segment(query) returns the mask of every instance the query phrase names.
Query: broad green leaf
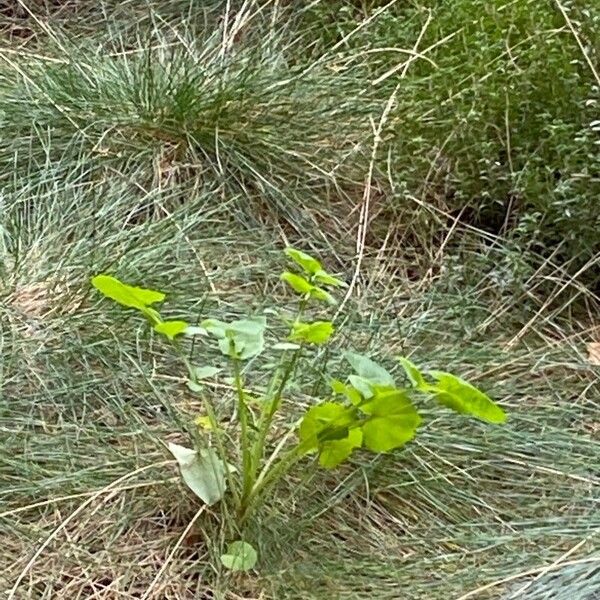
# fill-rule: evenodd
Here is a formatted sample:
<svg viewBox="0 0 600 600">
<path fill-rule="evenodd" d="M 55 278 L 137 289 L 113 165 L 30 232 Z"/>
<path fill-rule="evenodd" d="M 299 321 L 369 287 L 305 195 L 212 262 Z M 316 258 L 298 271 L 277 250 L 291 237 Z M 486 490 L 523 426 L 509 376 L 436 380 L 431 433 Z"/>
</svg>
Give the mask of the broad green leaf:
<svg viewBox="0 0 600 600">
<path fill-rule="evenodd" d="M 387 452 L 403 445 L 414 438 L 419 421 L 417 417 L 416 421 L 411 415 L 393 415 L 384 417 L 370 417 L 362 426 L 363 438 L 364 446 L 375 452 Z"/>
<path fill-rule="evenodd" d="M 215 319 L 207 319 L 201 322 L 200 327 L 217 338 L 221 339 L 226 337 L 226 333 L 228 326 L 228 324 L 222 321 Z"/>
<path fill-rule="evenodd" d="M 344 356 L 358 375 L 370 381 L 379 385 L 385 385 L 394 387 L 395 383 L 393 378 L 389 372 L 371 359 L 363 355 L 352 352 L 345 352 Z"/>
<path fill-rule="evenodd" d="M 351 385 L 363 398 L 367 399 L 373 397 L 373 383 L 369 380 L 364 378 L 357 375 L 350 375 L 348 379 Z"/>
<path fill-rule="evenodd" d="M 404 390 L 375 387 L 373 399 L 360 405 L 359 409 L 371 417 L 362 424 L 364 446 L 376 452 L 386 452 L 403 445 L 413 438 L 421 421 L 420 417 Z"/>
<path fill-rule="evenodd" d="M 415 364 L 408 359 L 404 357 L 397 357 L 402 366 L 408 378 L 415 388 L 420 389 L 425 389 L 428 385 L 425 380 L 422 373 Z"/>
<path fill-rule="evenodd" d="M 173 443 L 168 443 L 169 449 L 179 464 L 181 474 L 184 481 L 191 490 L 204 502 L 208 505 L 214 504 L 222 498 L 226 489 L 225 466 L 216 453 L 211 447 L 197 451 L 189 449 Z"/>
<path fill-rule="evenodd" d="M 192 367 L 194 376 L 196 380 L 201 380 L 211 378 L 221 371 L 221 369 L 213 366 L 203 366 L 201 367 Z"/>
<path fill-rule="evenodd" d="M 315 282 L 323 285 L 327 285 L 335 287 L 348 287 L 347 283 L 344 281 L 331 275 L 324 270 L 320 270 L 315 272 L 313 276 Z"/>
<path fill-rule="evenodd" d="M 334 379 L 330 381 L 330 385 L 334 393 L 344 395 L 352 404 L 357 405 L 361 403 L 362 399 L 361 395 L 358 390 L 350 386 L 345 384 L 339 380 Z"/>
<path fill-rule="evenodd" d="M 219 557 L 223 565 L 228 569 L 232 571 L 247 571 L 252 569 L 256 564 L 258 558 L 256 550 L 249 543 L 242 541 L 236 541 L 229 544 L 225 553 Z"/>
<path fill-rule="evenodd" d="M 299 436 L 300 440 L 306 448 L 307 452 L 317 449 L 322 441 L 342 438 L 347 436 L 348 426 L 353 423 L 354 417 L 344 405 L 333 402 L 327 402 L 311 407 L 305 414 L 299 429 Z"/>
<path fill-rule="evenodd" d="M 310 294 L 314 287 L 311 283 L 301 276 L 290 272 L 285 272 L 280 276 L 281 280 L 287 283 L 291 286 L 293 290 L 300 294 Z"/>
<path fill-rule="evenodd" d="M 429 374 L 438 381 L 434 386 L 430 386 L 430 390 L 439 403 L 459 413 L 472 415 L 482 420 L 492 423 L 504 423 L 507 417 L 503 409 L 494 402 L 484 393 L 469 383 L 449 373 L 438 371 L 429 371 Z"/>
<path fill-rule="evenodd" d="M 240 340 L 236 340 L 235 338 L 223 338 L 218 340 L 218 344 L 219 348 L 223 355 L 227 356 L 231 358 L 241 358 L 242 353 L 244 349 L 244 342 Z"/>
<path fill-rule="evenodd" d="M 419 419 L 418 414 L 406 392 L 407 391 L 391 388 L 387 388 L 376 385 L 373 389 L 373 394 L 372 398 L 360 404 L 358 409 L 365 414 L 379 417 L 382 416 L 403 414 L 404 415 L 410 415 L 418 421 Z"/>
<path fill-rule="evenodd" d="M 332 323 L 328 321 L 317 321 L 312 323 L 295 322 L 292 326 L 292 332 L 288 338 L 293 341 L 309 343 L 319 345 L 327 343 L 334 331 L 334 327 Z"/>
<path fill-rule="evenodd" d="M 172 340 L 178 335 L 184 334 L 188 327 L 188 323 L 184 321 L 180 320 L 171 320 L 167 321 L 163 321 L 154 325 L 155 331 L 159 333 L 164 335 L 171 340 Z"/>
<path fill-rule="evenodd" d="M 258 316 L 256 317 L 234 321 L 233 321 L 228 325 L 228 329 L 245 338 L 254 338 L 262 336 L 266 328 L 266 317 L 262 316 Z"/>
<path fill-rule="evenodd" d="M 324 442 L 321 446 L 319 457 L 319 462 L 322 467 L 327 468 L 334 468 L 348 458 L 354 449 L 361 447 L 363 435 L 360 428 L 354 428 L 349 430 L 347 436 L 341 439 Z"/>
<path fill-rule="evenodd" d="M 289 247 L 288 247 L 283 251 L 288 257 L 302 268 L 307 274 L 312 275 L 322 270 L 321 264 L 318 260 L 299 250 Z"/>
<path fill-rule="evenodd" d="M 154 290 L 131 286 L 123 283 L 116 278 L 108 275 L 100 274 L 91 279 L 92 285 L 106 297 L 111 299 L 124 306 L 134 308 L 141 310 L 149 306 L 158 302 L 162 302 L 165 298 L 165 294 L 161 292 Z"/>
</svg>

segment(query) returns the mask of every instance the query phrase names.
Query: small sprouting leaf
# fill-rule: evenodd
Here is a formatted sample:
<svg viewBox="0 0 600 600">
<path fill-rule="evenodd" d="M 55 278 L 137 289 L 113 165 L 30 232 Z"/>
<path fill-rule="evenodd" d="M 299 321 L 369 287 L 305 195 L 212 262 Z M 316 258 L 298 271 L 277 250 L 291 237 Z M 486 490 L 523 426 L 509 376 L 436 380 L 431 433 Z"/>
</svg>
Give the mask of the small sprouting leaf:
<svg viewBox="0 0 600 600">
<path fill-rule="evenodd" d="M 312 323 L 295 322 L 292 326 L 292 332 L 289 337 L 289 339 L 294 341 L 314 344 L 319 345 L 327 343 L 334 331 L 333 323 L 326 321 L 317 321 Z"/>
<path fill-rule="evenodd" d="M 256 550 L 249 543 L 242 541 L 236 541 L 229 544 L 225 553 L 219 557 L 223 565 L 228 569 L 232 571 L 247 571 L 252 569 L 256 564 L 258 558 Z"/>
<path fill-rule="evenodd" d="M 322 270 L 321 264 L 318 260 L 303 252 L 288 246 L 284 251 L 284 252 L 288 257 L 302 268 L 307 274 L 312 275 Z"/>
<path fill-rule="evenodd" d="M 348 426 L 353 423 L 354 417 L 344 405 L 333 402 L 327 402 L 311 407 L 306 413 L 300 425 L 299 432 L 299 438 L 305 447 L 307 452 L 317 449 L 322 441 L 342 438 L 347 437 Z"/>
<path fill-rule="evenodd" d="M 335 287 L 348 287 L 347 283 L 344 281 L 331 275 L 324 270 L 320 270 L 315 272 L 313 276 L 315 282 L 323 285 L 327 285 Z"/>
<path fill-rule="evenodd" d="M 221 369 L 213 366 L 204 366 L 200 367 L 192 367 L 193 371 L 194 378 L 197 380 L 201 380 L 211 378 L 221 371 Z"/>
<path fill-rule="evenodd" d="M 333 304 L 336 304 L 336 300 L 326 291 L 312 284 L 302 276 L 289 272 L 284 272 L 280 278 L 287 283 L 298 293 L 304 295 L 308 295 L 313 298 Z"/>
<path fill-rule="evenodd" d="M 180 320 L 171 320 L 167 321 L 164 321 L 154 324 L 154 330 L 159 333 L 164 335 L 171 340 L 172 340 L 177 336 L 185 333 L 188 327 L 188 323 L 184 321 Z"/>
<path fill-rule="evenodd" d="M 310 294 L 314 287 L 311 283 L 301 276 L 290 272 L 285 272 L 280 276 L 281 280 L 287 283 L 291 286 L 293 290 L 300 294 Z"/>
<path fill-rule="evenodd" d="M 194 423 L 200 428 L 211 432 L 214 428 L 211 420 L 209 416 L 203 415 L 199 415 L 194 419 Z"/>
<path fill-rule="evenodd" d="M 310 291 L 310 296 L 314 298 L 328 303 L 333 305 L 337 303 L 334 297 L 326 291 L 316 286 L 312 286 L 312 288 Z"/>
<path fill-rule="evenodd" d="M 348 430 L 347 436 L 340 439 L 323 442 L 320 449 L 319 456 L 319 464 L 325 468 L 334 468 L 347 459 L 355 448 L 361 447 L 362 443 L 363 435 L 360 428 L 353 428 Z"/>
<path fill-rule="evenodd" d="M 395 383 L 393 378 L 389 372 L 371 359 L 363 355 L 352 352 L 345 352 L 344 356 L 358 375 L 366 379 L 375 384 L 394 387 Z"/>
<path fill-rule="evenodd" d="M 165 294 L 159 291 L 132 286 L 123 283 L 116 278 L 108 275 L 100 274 L 91 279 L 92 285 L 106 297 L 124 306 L 140 310 L 154 322 L 160 321 L 160 317 L 155 310 L 148 308 L 149 306 L 158 302 L 162 302 L 165 298 Z"/>
<path fill-rule="evenodd" d="M 226 489 L 225 467 L 215 451 L 211 448 L 202 449 L 198 451 L 192 450 L 170 442 L 168 446 L 170 451 L 178 462 L 183 480 L 196 495 L 208 505 L 214 504 L 222 498 Z"/>
<path fill-rule="evenodd" d="M 434 394 L 435 399 L 441 404 L 459 413 L 472 415 L 482 420 L 492 423 L 504 423 L 507 417 L 503 409 L 494 402 L 484 393 L 469 383 L 449 373 L 438 371 L 429 371 L 429 374 L 438 382 L 433 386 L 429 386 L 430 391 Z"/>
<path fill-rule="evenodd" d="M 423 390 L 427 388 L 427 384 L 421 372 L 415 364 L 408 359 L 404 357 L 397 357 L 402 366 L 408 378 L 412 384 L 415 388 Z"/>
<path fill-rule="evenodd" d="M 362 402 L 362 398 L 360 392 L 356 389 L 351 386 L 345 384 L 339 380 L 334 379 L 330 381 L 330 385 L 334 393 L 344 395 L 352 404 L 357 405 Z"/>
</svg>

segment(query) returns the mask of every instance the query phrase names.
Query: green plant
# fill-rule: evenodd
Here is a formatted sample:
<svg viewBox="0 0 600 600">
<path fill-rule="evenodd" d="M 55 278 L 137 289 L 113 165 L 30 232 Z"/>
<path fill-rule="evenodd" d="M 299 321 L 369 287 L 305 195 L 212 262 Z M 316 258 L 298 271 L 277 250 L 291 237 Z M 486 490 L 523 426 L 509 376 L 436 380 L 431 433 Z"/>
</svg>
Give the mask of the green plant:
<svg viewBox="0 0 600 600">
<path fill-rule="evenodd" d="M 109 275 L 97 275 L 92 280 L 92 285 L 105 296 L 126 307 L 136 309 L 148 319 L 155 331 L 167 339 L 187 367 L 189 388 L 202 396 L 207 415 L 197 421 L 205 430 L 205 435 L 197 434 L 195 450 L 169 443 L 169 448 L 179 465 L 183 480 L 202 501 L 209 505 L 220 501 L 228 488 L 233 499 L 238 526 L 243 530 L 244 523 L 264 501 L 273 485 L 306 455 L 316 454 L 321 467 L 332 468 L 347 460 L 356 449 L 363 448 L 379 454 L 402 447 L 414 437 L 422 419 L 412 401 L 421 396 L 431 396 L 439 403 L 457 412 L 470 415 L 491 423 L 503 423 L 506 418 L 504 411 L 485 394 L 465 381 L 449 373 L 438 371 L 421 372 L 408 358 L 398 357 L 410 384 L 400 388 L 386 369 L 366 356 L 348 351 L 343 355 L 354 371 L 345 382 L 340 379 L 331 380 L 332 398 L 308 408 L 297 426 L 298 442 L 286 445 L 287 434 L 274 427 L 274 418 L 281 408 L 283 395 L 307 346 L 327 344 L 336 330 L 331 321 L 303 321 L 304 315 L 312 302 L 335 303 L 335 299 L 324 287 L 334 288 L 344 286 L 344 282 L 325 271 L 319 261 L 298 250 L 287 248 L 284 252 L 300 272 L 285 271 L 280 277 L 300 296 L 296 317 L 287 323 L 289 330 L 287 340 L 271 344 L 264 339 L 267 325 L 264 315 L 228 322 L 208 318 L 197 325 L 191 325 L 182 320 L 164 320 L 153 306 L 166 298 L 162 292 L 127 285 Z M 236 409 L 239 428 L 238 436 L 226 435 L 216 416 L 217 410 L 201 382 L 214 376 L 220 370 L 213 366 L 196 366 L 185 352 L 180 338 L 195 335 L 215 337 L 220 351 L 229 361 L 237 401 Z M 267 345 L 283 354 L 258 402 L 249 396 L 242 367 L 244 362 L 261 354 Z M 231 543 L 221 560 L 228 569 L 241 570 L 253 568 L 257 555 L 246 541 Z M 238 447 L 232 448 L 228 445 L 232 438 Z"/>
</svg>

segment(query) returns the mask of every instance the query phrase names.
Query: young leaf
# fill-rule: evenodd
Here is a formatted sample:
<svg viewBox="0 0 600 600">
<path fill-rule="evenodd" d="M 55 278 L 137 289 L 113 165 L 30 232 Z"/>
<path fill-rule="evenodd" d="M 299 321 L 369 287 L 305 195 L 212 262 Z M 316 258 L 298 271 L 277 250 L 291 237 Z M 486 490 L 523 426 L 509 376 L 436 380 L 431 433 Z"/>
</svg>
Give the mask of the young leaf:
<svg viewBox="0 0 600 600">
<path fill-rule="evenodd" d="M 199 415 L 194 419 L 194 423 L 200 428 L 209 431 L 214 430 L 213 425 L 211 420 L 209 416 L 203 415 Z"/>
<path fill-rule="evenodd" d="M 244 360 L 260 354 L 264 348 L 264 332 L 266 328 L 266 318 L 261 316 L 253 318 L 234 321 L 228 324 L 218 320 L 212 319 L 208 319 L 202 322 L 200 325 L 219 340 L 218 344 L 221 351 L 224 355 Z"/>
<path fill-rule="evenodd" d="M 324 442 L 321 446 L 319 457 L 319 464 L 325 468 L 334 468 L 347 459 L 355 448 L 361 447 L 362 443 L 363 435 L 360 428 L 354 428 L 349 430 L 347 436 L 341 439 Z"/>
<path fill-rule="evenodd" d="M 352 352 L 345 352 L 344 356 L 358 375 L 366 379 L 375 384 L 394 387 L 395 383 L 393 378 L 389 372 L 381 366 L 366 356 Z"/>
<path fill-rule="evenodd" d="M 314 281 L 318 283 L 323 285 L 327 285 L 335 287 L 348 287 L 347 283 L 344 281 L 331 275 L 324 270 L 320 270 L 313 274 Z"/>
<path fill-rule="evenodd" d="M 425 380 L 422 373 L 415 364 L 408 359 L 404 357 L 397 357 L 402 366 L 408 378 L 414 387 L 418 389 L 425 389 L 428 385 Z"/>
<path fill-rule="evenodd" d="M 354 419 L 352 415 L 344 405 L 333 402 L 327 402 L 311 407 L 306 413 L 300 425 L 299 432 L 299 437 L 307 452 L 312 451 L 317 449 L 322 441 L 347 437 L 348 426 L 353 423 Z"/>
<path fill-rule="evenodd" d="M 312 275 L 322 270 L 321 264 L 318 260 L 303 252 L 288 246 L 284 251 L 284 252 L 288 257 L 302 268 L 307 274 Z"/>
<path fill-rule="evenodd" d="M 303 277 L 293 273 L 289 272 L 284 272 L 280 277 L 281 280 L 287 283 L 291 286 L 294 291 L 302 295 L 306 294 L 310 294 L 314 287 L 312 284 Z"/>
<path fill-rule="evenodd" d="M 252 569 L 256 564 L 258 558 L 256 550 L 249 543 L 242 541 L 236 541 L 229 544 L 225 553 L 219 557 L 223 565 L 228 569 L 232 571 L 247 571 Z"/>
<path fill-rule="evenodd" d="M 178 320 L 171 320 L 167 321 L 164 321 L 154 324 L 154 330 L 159 333 L 164 335 L 171 340 L 172 340 L 177 336 L 185 333 L 188 327 L 188 323 L 184 321 Z"/>
<path fill-rule="evenodd" d="M 184 481 L 191 490 L 204 502 L 208 505 L 214 504 L 222 498 L 226 489 L 225 466 L 216 453 L 211 447 L 197 451 L 189 449 L 173 443 L 168 443 L 169 449 L 179 464 L 181 474 Z"/>
<path fill-rule="evenodd" d="M 503 409 L 494 402 L 484 393 L 469 383 L 449 373 L 438 371 L 429 371 L 429 374 L 438 381 L 435 386 L 430 386 L 430 390 L 435 394 L 435 399 L 441 404 L 459 413 L 472 415 L 482 420 L 492 423 L 504 423 L 507 417 Z"/>
<path fill-rule="evenodd" d="M 131 286 L 123 283 L 116 278 L 108 275 L 100 274 L 91 279 L 92 285 L 106 297 L 124 306 L 142 310 L 147 307 L 158 302 L 162 302 L 165 298 L 165 294 L 161 292 L 154 290 Z"/>
<path fill-rule="evenodd" d="M 292 326 L 292 332 L 288 339 L 298 342 L 310 343 L 312 344 L 319 345 L 327 343 L 334 331 L 334 327 L 332 323 L 328 321 L 318 321 L 311 323 L 295 322 Z"/>
<path fill-rule="evenodd" d="M 370 416 L 362 425 L 364 445 L 369 449 L 376 452 L 387 452 L 403 445 L 413 438 L 421 421 L 420 417 L 405 392 L 401 390 L 380 388 L 375 387 L 373 399 L 359 406 L 360 410 Z"/>
<path fill-rule="evenodd" d="M 333 305 L 337 303 L 334 297 L 326 291 L 316 286 L 312 286 L 309 295 L 314 298 L 328 303 Z"/>
</svg>

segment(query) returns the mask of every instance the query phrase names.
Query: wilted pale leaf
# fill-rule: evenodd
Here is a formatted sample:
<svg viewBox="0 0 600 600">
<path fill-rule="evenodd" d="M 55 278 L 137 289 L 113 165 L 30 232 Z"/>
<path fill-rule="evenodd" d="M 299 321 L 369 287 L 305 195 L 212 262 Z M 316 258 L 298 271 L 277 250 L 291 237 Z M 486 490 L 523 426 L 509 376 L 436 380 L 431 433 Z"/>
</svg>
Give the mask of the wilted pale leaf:
<svg viewBox="0 0 600 600">
<path fill-rule="evenodd" d="M 208 505 L 214 504 L 222 498 L 226 489 L 225 466 L 216 453 L 212 448 L 207 448 L 196 451 L 173 443 L 168 443 L 169 449 L 179 464 L 181 474 L 184 481 L 191 490 L 203 501 Z"/>
</svg>

